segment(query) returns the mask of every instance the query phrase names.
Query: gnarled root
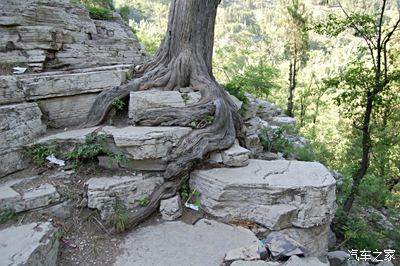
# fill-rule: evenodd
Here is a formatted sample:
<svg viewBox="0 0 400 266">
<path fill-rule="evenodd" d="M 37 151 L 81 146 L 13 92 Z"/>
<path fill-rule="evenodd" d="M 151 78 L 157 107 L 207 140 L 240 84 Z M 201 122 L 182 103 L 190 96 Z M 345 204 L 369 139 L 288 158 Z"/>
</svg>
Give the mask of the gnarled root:
<svg viewBox="0 0 400 266">
<path fill-rule="evenodd" d="M 171 62 L 166 66 L 162 64 L 155 68 L 153 63 L 145 65 L 143 71 L 138 78 L 123 86 L 101 93 L 90 111 L 86 126 L 93 126 L 101 123 L 111 106 L 115 98 L 122 98 L 128 96 L 130 91 L 136 91 L 154 88 L 160 88 L 172 90 L 189 85 L 201 92 L 202 97 L 199 102 L 185 108 L 158 108 L 146 110 L 137 114 L 136 123 L 140 125 L 148 125 L 152 126 L 165 125 L 188 126 L 194 119 L 199 121 L 210 115 L 214 115 L 213 123 L 204 128 L 194 130 L 177 144 L 167 159 L 168 164 L 165 174 L 165 182 L 151 195 L 149 204 L 131 215 L 131 222 L 133 226 L 143 221 L 158 209 L 160 200 L 173 196 L 188 178 L 190 170 L 208 153 L 217 150 L 222 150 L 230 147 L 236 138 L 242 136 L 242 123 L 240 117 L 237 113 L 237 108 L 223 89 L 209 74 L 205 65 L 201 63 L 201 59 L 196 60 L 188 59 L 188 55 L 184 54 Z"/>
</svg>

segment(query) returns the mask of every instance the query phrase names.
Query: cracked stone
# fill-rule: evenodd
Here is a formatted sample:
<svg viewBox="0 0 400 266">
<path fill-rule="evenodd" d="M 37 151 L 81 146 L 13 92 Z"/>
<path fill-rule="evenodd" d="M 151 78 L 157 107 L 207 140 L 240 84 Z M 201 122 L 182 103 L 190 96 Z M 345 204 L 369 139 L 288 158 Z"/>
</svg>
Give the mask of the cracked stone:
<svg viewBox="0 0 400 266">
<path fill-rule="evenodd" d="M 183 211 L 182 206 L 181 199 L 179 195 L 175 195 L 177 196 L 164 200 L 162 200 L 160 204 L 160 211 L 164 220 L 171 221 L 178 219 L 182 214 Z"/>
<path fill-rule="evenodd" d="M 236 167 L 241 167 L 245 166 L 249 164 L 249 159 L 250 151 L 240 146 L 237 140 L 235 142 L 229 149 L 222 151 L 221 155 L 222 157 L 223 164 L 227 166 Z"/>
<path fill-rule="evenodd" d="M 315 234 L 312 229 L 324 225 L 329 225 L 335 213 L 336 208 L 335 199 L 335 180 L 330 173 L 322 164 L 315 162 L 306 162 L 279 160 L 271 161 L 249 160 L 249 166 L 238 168 L 219 168 L 204 170 L 199 170 L 191 172 L 190 185 L 191 189 L 195 189 L 201 193 L 200 200 L 202 209 L 210 214 L 228 221 L 232 219 L 248 220 L 259 223 L 271 230 L 289 230 L 296 227 L 295 240 L 301 243 L 300 238 L 308 240 Z M 327 247 L 327 234 L 323 233 L 322 238 L 318 244 L 306 242 L 307 252 L 314 254 L 325 254 Z M 301 233 L 297 233 L 298 229 L 304 229 Z"/>
<path fill-rule="evenodd" d="M 109 220 L 114 212 L 118 200 L 121 203 L 129 210 L 138 206 L 138 202 L 149 196 L 154 191 L 156 187 L 162 183 L 163 178 L 158 176 L 147 176 L 140 174 L 130 176 L 123 176 L 105 177 L 91 178 L 86 182 L 88 199 L 88 208 L 99 209 L 102 220 Z"/>
<path fill-rule="evenodd" d="M 42 184 L 32 188 L 23 188 L 21 189 L 18 187 L 27 182 L 29 185 L 29 181 L 34 178 L 27 178 L 29 179 L 15 180 L 8 182 L 4 183 L 0 185 L 0 209 L 11 209 L 17 212 L 21 212 L 47 206 L 60 200 L 60 196 L 55 187 L 48 183 Z"/>
<path fill-rule="evenodd" d="M 0 231 L 0 239 L 1 247 L 0 251 L 1 265 L 15 266 L 20 265 L 35 265 L 52 266 L 56 265 L 59 244 L 58 239 L 54 237 L 56 230 L 49 222 L 45 223 L 33 223 L 20 226 L 13 226 Z"/>
<path fill-rule="evenodd" d="M 259 245 L 251 245 L 253 246 L 249 246 L 233 249 L 228 251 L 226 255 L 224 260 L 227 261 L 231 261 L 242 260 L 249 261 L 260 260 L 261 258 L 259 252 Z"/>
</svg>

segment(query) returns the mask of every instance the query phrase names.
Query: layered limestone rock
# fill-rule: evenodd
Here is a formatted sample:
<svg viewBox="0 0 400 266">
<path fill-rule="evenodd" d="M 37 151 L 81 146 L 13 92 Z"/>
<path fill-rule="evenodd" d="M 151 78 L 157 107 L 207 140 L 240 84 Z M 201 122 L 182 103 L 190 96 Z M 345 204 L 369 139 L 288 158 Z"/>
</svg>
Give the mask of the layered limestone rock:
<svg viewBox="0 0 400 266">
<path fill-rule="evenodd" d="M 0 231 L 0 239 L 1 247 L 0 252 L 1 264 L 4 265 L 14 266 L 21 265 L 35 265 L 52 266 L 56 265 L 59 245 L 59 240 L 55 237 L 56 229 L 48 222 L 46 223 L 34 223 L 10 227 Z"/>
<path fill-rule="evenodd" d="M 155 175 L 150 176 L 141 174 L 136 175 L 92 178 L 86 182 L 87 189 L 88 207 L 91 208 L 96 209 L 100 211 L 101 218 L 104 220 L 109 220 L 114 212 L 118 208 L 117 204 L 122 204 L 127 210 L 131 210 L 144 202 L 151 194 L 155 189 L 158 186 L 163 183 L 163 178 Z"/>
<path fill-rule="evenodd" d="M 183 137 L 191 132 L 192 128 L 180 127 L 135 127 L 131 126 L 120 128 L 109 126 L 97 127 L 68 131 L 46 137 L 38 140 L 38 143 L 45 144 L 57 143 L 59 147 L 70 148 L 85 141 L 86 136 L 95 133 L 100 135 L 102 134 L 106 136 L 108 140 L 107 143 L 110 149 L 116 153 L 124 155 L 126 160 L 118 166 L 138 170 L 147 170 L 160 171 L 165 170 L 167 157 L 172 148 L 176 146 Z M 105 164 L 114 164 L 112 158 L 103 158 Z"/>
<path fill-rule="evenodd" d="M 185 92 L 181 93 L 177 91 L 166 91 L 151 90 L 147 91 L 132 92 L 130 93 L 129 110 L 129 118 L 135 121 L 137 113 L 145 111 L 152 108 L 171 107 L 185 107 L 186 105 L 194 103 L 200 100 L 201 96 L 199 92 Z"/>
<path fill-rule="evenodd" d="M 29 144 L 38 136 L 46 131 L 46 127 L 41 120 L 42 114 L 37 104 L 35 103 L 22 103 L 12 105 L 0 106 L 0 177 L 18 170 L 22 169 L 27 160 L 26 155 L 22 150 L 22 146 Z"/>
<path fill-rule="evenodd" d="M 11 210 L 17 213 L 42 207 L 47 206 L 60 200 L 60 196 L 55 187 L 48 183 L 37 183 L 35 182 L 38 177 L 31 177 L 29 178 L 13 180 L 6 182 L 0 183 L 0 210 Z"/>
<path fill-rule="evenodd" d="M 201 205 L 204 210 L 212 215 L 226 219 L 237 219 L 250 220 L 263 225 L 273 231 L 293 229 L 302 231 L 297 236 L 289 230 L 291 237 L 308 248 L 307 253 L 320 255 L 327 251 L 327 229 L 335 212 L 335 180 L 327 169 L 321 164 L 314 162 L 306 162 L 279 160 L 272 161 L 250 160 L 249 166 L 239 168 L 219 168 L 207 170 L 200 170 L 192 172 L 190 182 L 191 188 L 201 192 Z M 315 247 L 314 243 L 303 244 L 315 235 L 310 235 L 299 240 L 299 235 L 311 233 L 322 225 L 328 225 L 322 228 L 322 236 L 326 232 L 321 245 Z"/>
<path fill-rule="evenodd" d="M 117 13 L 108 21 L 97 21 L 90 18 L 88 12 L 82 7 L 65 0 L 52 1 L 48 0 L 35 0 L 19 1 L 5 0 L 0 3 L 0 33 L 3 37 L 0 41 L 0 56 L 3 63 L 21 64 L 35 70 L 68 68 L 69 69 L 83 68 L 96 66 L 126 63 L 131 64 L 142 62 L 145 57 L 144 52 L 128 27 L 123 22 Z"/>
</svg>

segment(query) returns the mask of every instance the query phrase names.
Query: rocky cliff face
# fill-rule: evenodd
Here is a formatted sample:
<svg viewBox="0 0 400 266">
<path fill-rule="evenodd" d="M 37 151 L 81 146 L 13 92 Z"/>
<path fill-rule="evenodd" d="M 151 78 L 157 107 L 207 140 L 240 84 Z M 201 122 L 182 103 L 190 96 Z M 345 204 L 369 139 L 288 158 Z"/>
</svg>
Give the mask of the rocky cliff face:
<svg viewBox="0 0 400 266">
<path fill-rule="evenodd" d="M 116 13 L 110 21 L 92 20 L 85 9 L 71 3 L 67 0 L 28 0 L 24 1 L 4 0 L 0 4 L 0 47 L 1 63 L 19 64 L 23 66 L 27 66 L 32 70 L 39 71 L 57 69 L 72 69 L 117 64 L 129 64 L 141 62 L 146 55 L 128 27 L 122 21 Z"/>
<path fill-rule="evenodd" d="M 21 148 L 32 142 L 34 138 L 44 133 L 47 128 L 64 128 L 79 124 L 85 119 L 87 113 L 97 94 L 101 92 L 123 84 L 132 74 L 134 66 L 143 62 L 146 56 L 139 43 L 117 14 L 109 21 L 92 20 L 86 10 L 65 0 L 1 0 L 0 5 L 0 78 L 0 176 L 22 169 L 26 158 Z M 12 66 L 28 67 L 25 74 L 12 74 Z"/>
</svg>

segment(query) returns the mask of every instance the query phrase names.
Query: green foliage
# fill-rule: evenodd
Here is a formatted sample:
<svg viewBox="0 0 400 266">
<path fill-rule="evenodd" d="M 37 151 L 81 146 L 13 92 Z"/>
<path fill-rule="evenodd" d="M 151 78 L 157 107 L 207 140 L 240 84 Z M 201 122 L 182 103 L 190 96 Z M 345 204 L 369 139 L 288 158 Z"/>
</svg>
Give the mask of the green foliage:
<svg viewBox="0 0 400 266">
<path fill-rule="evenodd" d="M 125 206 L 119 201 L 117 201 L 114 211 L 113 215 L 111 217 L 110 223 L 114 228 L 117 233 L 121 233 L 129 229 L 130 224 L 129 221 L 129 217 L 128 212 Z"/>
<path fill-rule="evenodd" d="M 344 230 L 345 238 L 347 241 L 346 245 L 354 249 L 363 250 L 363 249 L 370 250 L 375 250 L 380 248 L 377 239 L 382 239 L 383 235 L 380 233 L 372 231 L 368 225 L 367 221 L 363 219 L 359 219 L 353 218 L 355 219 L 349 219 L 346 223 L 343 228 Z"/>
<path fill-rule="evenodd" d="M 88 9 L 90 17 L 93 19 L 98 20 L 110 20 L 112 17 L 112 11 L 108 9 L 102 7 L 92 6 L 87 6 L 86 8 Z"/>
<path fill-rule="evenodd" d="M 117 110 L 122 110 L 124 108 L 125 104 L 126 103 L 122 100 L 118 98 L 117 98 L 112 102 L 112 106 Z"/>
<path fill-rule="evenodd" d="M 246 68 L 243 73 L 235 76 L 232 79 L 225 87 L 229 92 L 231 91 L 235 93 L 239 96 L 238 99 L 241 100 L 245 98 L 243 92 L 249 92 L 260 98 L 268 98 L 273 90 L 279 88 L 278 83 L 277 85 L 276 80 L 279 76 L 279 72 L 278 69 L 270 65 L 265 64 L 262 62 L 256 65 L 251 65 Z"/>
<path fill-rule="evenodd" d="M 74 150 L 68 152 L 66 155 L 67 160 L 71 162 L 74 167 L 75 168 L 79 167 L 82 163 L 87 161 L 96 159 L 98 155 L 110 153 L 106 148 L 106 135 L 99 135 L 94 133 L 86 136 L 83 144 L 78 145 Z"/>
<path fill-rule="evenodd" d="M 122 19 L 126 22 L 129 23 L 130 9 L 128 5 L 125 5 L 121 7 L 118 10 L 119 14 L 120 14 Z"/>
<path fill-rule="evenodd" d="M 262 130 L 259 136 L 261 142 L 265 150 L 269 152 L 281 152 L 285 158 L 291 158 L 302 161 L 313 161 L 317 159 L 313 151 L 311 146 L 308 144 L 303 147 L 295 145 L 291 139 L 291 136 L 298 134 L 294 128 L 289 126 L 286 127 L 284 126 L 277 129 L 265 128 Z"/>
<path fill-rule="evenodd" d="M 239 110 L 241 115 L 244 116 L 249 106 L 249 101 L 247 97 L 246 98 L 245 93 L 238 83 L 230 82 L 224 85 L 224 89 L 229 92 L 229 94 L 234 96 L 239 100 L 242 102 L 242 106 L 240 110 Z"/>
<path fill-rule="evenodd" d="M 149 206 L 147 205 L 151 202 L 150 201 L 149 197 L 146 197 L 142 198 L 138 200 L 137 200 L 139 205 L 142 207 L 144 207 Z"/>
<path fill-rule="evenodd" d="M 5 209 L 0 209 L 0 225 L 5 223 L 15 218 L 16 216 L 16 212 L 13 210 L 9 208 Z"/>
<path fill-rule="evenodd" d="M 41 144 L 36 143 L 31 146 L 31 147 L 27 149 L 27 153 L 31 156 L 33 161 L 37 166 L 41 167 L 45 165 L 46 163 L 46 157 L 52 155 L 56 153 L 56 150 L 54 146 Z"/>
</svg>

